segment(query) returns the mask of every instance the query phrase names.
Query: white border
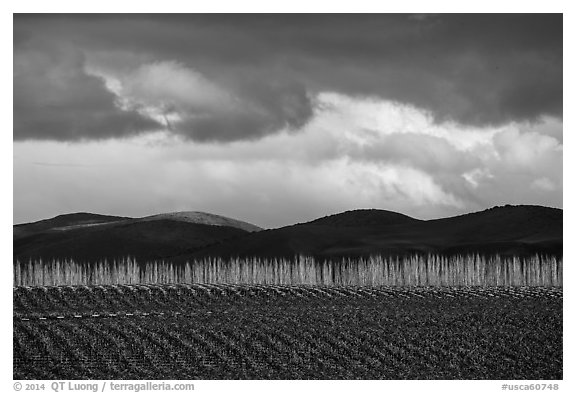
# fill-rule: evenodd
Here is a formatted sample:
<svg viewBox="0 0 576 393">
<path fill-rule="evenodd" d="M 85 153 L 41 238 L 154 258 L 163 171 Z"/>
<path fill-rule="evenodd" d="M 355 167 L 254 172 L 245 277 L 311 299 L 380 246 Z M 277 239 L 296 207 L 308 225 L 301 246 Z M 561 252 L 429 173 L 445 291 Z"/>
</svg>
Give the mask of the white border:
<svg viewBox="0 0 576 393">
<path fill-rule="evenodd" d="M 3 4 L 0 24 L 4 59 L 10 59 L 2 62 L 3 78 L 2 110 L 6 125 L 2 138 L 2 179 L 6 187 L 2 193 L 2 238 L 3 262 L 1 268 L 2 283 L 0 301 L 3 318 L 1 329 L 3 339 L 1 361 L 3 391 L 12 391 L 12 326 L 10 316 L 12 312 L 12 244 L 9 240 L 12 236 L 12 219 L 13 193 L 8 191 L 13 183 L 12 134 L 8 129 L 12 123 L 12 76 L 11 70 L 13 53 L 12 42 L 12 12 L 31 12 L 45 13 L 63 12 L 116 12 L 120 13 L 147 12 L 153 13 L 182 12 L 202 13 L 207 12 L 312 12 L 316 13 L 335 12 L 419 12 L 564 12 L 564 40 L 564 81 L 565 109 L 571 102 L 574 78 L 569 70 L 576 70 L 573 53 L 574 19 L 569 1 L 483 1 L 474 3 L 458 1 L 409 1 L 391 2 L 356 0 L 352 2 L 316 1 L 293 0 L 281 3 L 276 2 L 250 1 L 185 2 L 166 0 L 161 2 L 123 1 L 100 0 L 91 4 L 77 1 L 36 1 L 12 1 Z M 262 381 L 205 381 L 196 383 L 196 391 L 225 391 L 268 392 L 272 389 L 283 391 L 301 390 L 308 391 L 318 391 L 323 390 L 348 392 L 355 389 L 366 391 L 417 391 L 444 392 L 499 392 L 503 381 L 282 381 L 278 382 Z M 570 305 L 574 303 L 574 292 L 571 286 L 574 275 L 574 242 L 566 241 L 564 253 L 564 303 L 564 381 L 560 381 L 561 391 L 576 391 L 576 377 L 569 371 L 575 369 L 574 355 L 576 326 Z M 574 157 L 570 154 L 574 141 L 573 130 L 574 120 L 571 112 L 565 110 L 564 123 L 564 146 L 568 146 L 568 151 L 564 153 L 564 167 L 569 175 L 574 165 Z M 574 233 L 574 211 L 568 203 L 564 205 L 564 232 L 569 241 Z M 564 176 L 564 201 L 574 201 L 574 188 L 569 176 Z"/>
</svg>

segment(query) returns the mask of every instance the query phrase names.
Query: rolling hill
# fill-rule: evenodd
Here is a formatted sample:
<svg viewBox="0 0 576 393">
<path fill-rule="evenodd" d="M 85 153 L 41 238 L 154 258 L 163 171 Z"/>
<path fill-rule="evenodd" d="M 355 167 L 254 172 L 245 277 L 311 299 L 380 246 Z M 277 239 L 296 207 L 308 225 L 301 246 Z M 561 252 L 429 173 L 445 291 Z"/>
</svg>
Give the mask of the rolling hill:
<svg viewBox="0 0 576 393">
<path fill-rule="evenodd" d="M 82 261 L 90 261 L 119 258 L 130 256 L 139 260 L 164 259 L 190 253 L 202 247 L 221 242 L 225 240 L 244 236 L 250 232 L 261 230 L 257 226 L 240 221 L 207 213 L 195 212 L 179 212 L 138 218 L 108 216 L 86 213 L 79 213 L 63 215 L 33 223 L 14 225 L 14 258 L 23 261 L 34 259 L 70 258 Z"/>
<path fill-rule="evenodd" d="M 485 255 L 495 254 L 508 255 L 526 255 L 539 253 L 562 256 L 563 232 L 562 228 L 563 218 L 561 209 L 538 206 L 512 206 L 508 205 L 454 217 L 431 220 L 420 220 L 396 213 L 382 210 L 362 210 L 350 211 L 291 226 L 255 233 L 240 240 L 231 240 L 218 245 L 207 247 L 181 259 L 189 259 L 197 257 L 214 256 L 228 257 L 233 256 L 289 257 L 298 254 L 304 254 L 322 258 L 367 256 L 377 254 L 391 256 L 398 256 L 416 253 L 434 253 L 446 255 L 477 253 Z"/>
<path fill-rule="evenodd" d="M 141 218 L 140 221 L 151 221 L 166 220 L 190 223 L 237 228 L 249 232 L 257 232 L 263 229 L 252 224 L 238 220 L 214 214 L 201 212 L 174 212 L 172 213 L 167 213 L 154 215 Z"/>
<path fill-rule="evenodd" d="M 14 259 L 24 260 L 31 259 L 73 258 L 79 260 L 109 259 L 130 256 L 142 260 L 163 259 L 177 262 L 206 257 L 291 257 L 301 254 L 322 258 L 337 258 L 376 255 L 399 256 L 417 253 L 432 253 L 446 255 L 478 253 L 484 255 L 526 256 L 536 253 L 561 256 L 563 243 L 563 213 L 561 209 L 525 205 L 513 206 L 508 205 L 459 216 L 429 220 L 420 220 L 395 212 L 374 209 L 349 211 L 321 218 L 308 222 L 270 230 L 262 230 L 254 225 L 229 218 L 200 212 L 169 213 L 139 218 L 105 216 L 83 213 L 60 216 L 34 223 L 14 226 Z"/>
</svg>

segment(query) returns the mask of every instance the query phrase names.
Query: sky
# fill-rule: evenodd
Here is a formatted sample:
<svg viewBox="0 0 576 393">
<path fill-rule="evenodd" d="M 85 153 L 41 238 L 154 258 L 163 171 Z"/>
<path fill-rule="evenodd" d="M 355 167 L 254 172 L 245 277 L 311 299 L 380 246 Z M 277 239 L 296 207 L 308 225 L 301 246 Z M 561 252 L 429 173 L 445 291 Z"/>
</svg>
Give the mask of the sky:
<svg viewBox="0 0 576 393">
<path fill-rule="evenodd" d="M 563 23 L 561 14 L 481 14 L 243 15 L 14 15 L 13 31 L 13 222 L 22 223 L 80 211 L 136 217 L 171 211 L 204 211 L 244 220 L 270 229 L 352 209 L 371 208 L 392 210 L 423 219 L 451 216 L 505 204 L 536 204 L 562 208 L 563 112 Z"/>
</svg>

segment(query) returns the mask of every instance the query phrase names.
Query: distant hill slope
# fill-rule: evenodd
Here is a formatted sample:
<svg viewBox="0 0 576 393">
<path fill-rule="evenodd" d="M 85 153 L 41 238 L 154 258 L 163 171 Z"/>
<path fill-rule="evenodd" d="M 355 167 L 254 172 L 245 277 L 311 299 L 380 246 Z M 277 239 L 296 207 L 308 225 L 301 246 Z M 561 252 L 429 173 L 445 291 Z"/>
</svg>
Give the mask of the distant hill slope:
<svg viewBox="0 0 576 393">
<path fill-rule="evenodd" d="M 525 255 L 539 253 L 562 255 L 563 238 L 563 224 L 562 210 L 539 206 L 507 206 L 486 210 L 454 217 L 432 220 L 418 220 L 393 212 L 378 210 L 364 210 L 350 211 L 301 224 L 255 233 L 240 240 L 232 240 L 203 249 L 178 259 L 200 258 L 207 256 L 260 256 L 264 257 L 285 256 L 289 257 L 299 254 L 311 255 L 323 258 L 350 256 L 367 256 L 373 254 L 396 256 L 417 253 L 436 253 L 449 255 L 463 253 L 515 255 Z"/>
<path fill-rule="evenodd" d="M 13 234 L 15 240 L 21 238 L 39 233 L 56 229 L 65 229 L 77 226 L 87 226 L 115 222 L 129 219 L 131 218 L 125 217 L 114 216 L 95 214 L 82 212 L 83 213 L 76 213 L 60 215 L 50 219 L 47 219 L 31 223 L 13 225 Z"/>
<path fill-rule="evenodd" d="M 335 227 L 357 227 L 394 225 L 401 224 L 413 223 L 421 220 L 418 220 L 403 214 L 385 210 L 371 209 L 358 209 L 328 216 L 311 221 L 307 224 L 315 225 L 319 225 Z"/>
<path fill-rule="evenodd" d="M 433 253 L 446 255 L 476 253 L 525 256 L 537 253 L 561 256 L 563 244 L 563 211 L 559 209 L 537 206 L 511 206 L 507 205 L 469 214 L 433 220 L 419 220 L 398 213 L 382 210 L 355 210 L 317 219 L 309 222 L 270 230 L 263 230 L 251 224 L 220 216 L 197 212 L 170 213 L 140 218 L 133 218 L 93 215 L 83 213 L 61 216 L 35 223 L 14 226 L 14 259 L 24 260 L 40 258 L 73 258 L 80 260 L 110 259 L 129 255 L 139 260 L 164 259 L 176 262 L 207 257 L 291 257 L 302 254 L 323 258 L 337 258 L 375 255 L 398 256 L 416 253 Z"/>
<path fill-rule="evenodd" d="M 84 213 L 69 214 L 33 223 L 14 225 L 14 258 L 23 261 L 30 259 L 72 258 L 83 261 L 92 261 L 106 258 L 111 259 L 130 256 L 139 260 L 162 259 L 190 253 L 208 245 L 219 243 L 227 239 L 242 237 L 261 228 L 251 224 L 207 213 L 195 212 L 178 212 L 139 218 L 118 217 Z"/>
<path fill-rule="evenodd" d="M 234 219 L 214 214 L 194 211 L 185 211 L 181 212 L 177 212 L 160 214 L 141 218 L 141 220 L 151 221 L 156 220 L 171 220 L 192 223 L 221 226 L 226 226 L 241 229 L 248 232 L 254 232 L 261 231 L 262 228 L 252 224 Z"/>
</svg>

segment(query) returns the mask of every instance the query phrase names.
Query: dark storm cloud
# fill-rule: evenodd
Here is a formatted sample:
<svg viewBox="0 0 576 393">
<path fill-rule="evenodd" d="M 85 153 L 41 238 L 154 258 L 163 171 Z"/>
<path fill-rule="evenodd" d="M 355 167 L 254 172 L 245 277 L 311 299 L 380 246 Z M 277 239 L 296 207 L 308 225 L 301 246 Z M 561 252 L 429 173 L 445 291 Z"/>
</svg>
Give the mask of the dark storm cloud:
<svg viewBox="0 0 576 393">
<path fill-rule="evenodd" d="M 304 125 L 307 120 L 312 116 L 312 104 L 303 87 L 294 84 L 286 86 L 271 86 L 255 85 L 257 89 L 251 89 L 248 94 L 257 100 L 255 110 L 249 110 L 242 112 L 218 112 L 212 113 L 208 116 L 188 119 L 176 126 L 178 132 L 195 140 L 202 141 L 230 141 L 246 139 L 255 139 L 283 129 L 296 130 Z"/>
<path fill-rule="evenodd" d="M 297 128 L 308 121 L 313 111 L 310 95 L 320 91 L 337 91 L 353 95 L 370 95 L 413 105 L 431 111 L 437 121 L 450 120 L 469 125 L 491 125 L 514 121 L 533 121 L 545 116 L 562 118 L 562 14 L 462 15 L 448 14 L 423 16 L 394 15 L 185 15 L 15 16 L 14 33 L 15 55 L 39 36 L 49 41 L 64 43 L 81 51 L 90 59 L 91 54 L 100 53 L 101 66 L 118 67 L 124 53 L 128 56 L 140 55 L 154 62 L 176 61 L 204 76 L 247 105 L 243 110 L 213 107 L 199 114 L 193 111 L 179 113 L 182 120 L 175 130 L 193 139 L 225 141 L 259 137 L 286 127 Z M 101 137 L 125 134 L 138 127 L 146 128 L 151 125 L 137 123 L 144 120 L 133 111 L 121 111 L 114 105 L 115 97 L 88 75 L 64 81 L 77 86 L 75 99 L 62 100 L 56 108 L 75 107 L 73 119 L 64 111 L 48 111 L 33 93 L 35 85 L 44 89 L 45 75 L 41 66 L 31 74 L 20 74 L 15 62 L 15 138 L 42 136 L 63 139 L 80 135 L 91 137 L 99 131 Z M 90 120 L 84 130 L 74 126 L 85 116 Z M 81 104 L 93 101 L 100 110 L 91 111 Z M 106 65 L 106 53 L 116 53 L 115 61 Z M 41 127 L 59 131 L 44 132 Z"/>
<path fill-rule="evenodd" d="M 115 96 L 107 89 L 101 79 L 85 73 L 83 67 L 84 59 L 82 53 L 76 50 L 56 46 L 40 41 L 36 45 L 23 47 L 15 53 L 14 66 L 14 139 L 71 140 L 100 139 L 127 136 L 160 127 L 160 125 L 132 110 L 126 111 L 119 109 L 115 104 Z"/>
</svg>

